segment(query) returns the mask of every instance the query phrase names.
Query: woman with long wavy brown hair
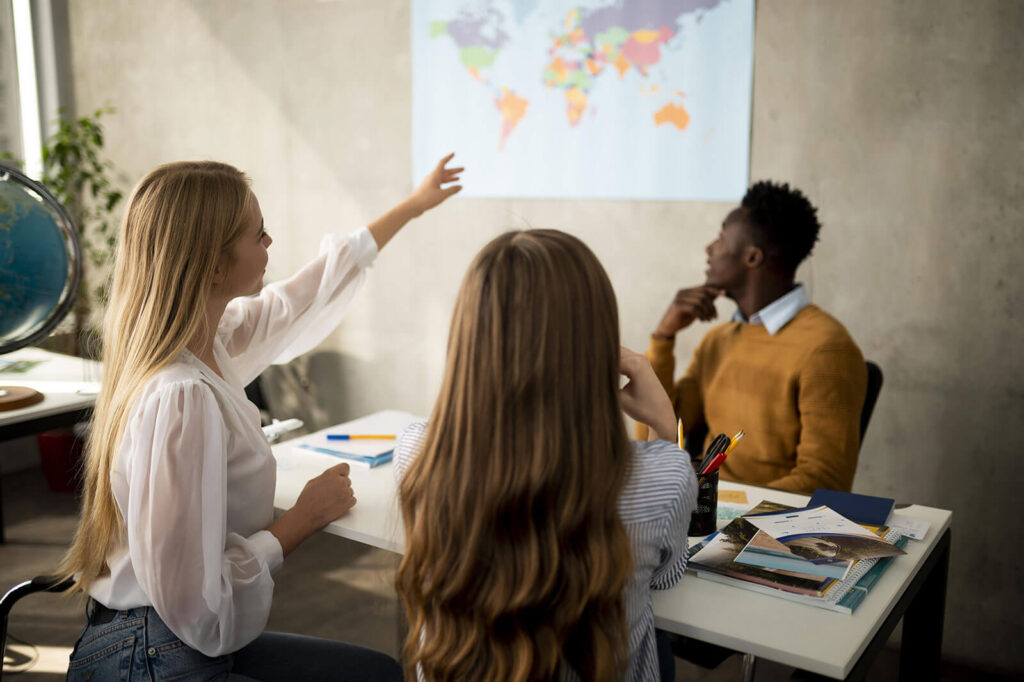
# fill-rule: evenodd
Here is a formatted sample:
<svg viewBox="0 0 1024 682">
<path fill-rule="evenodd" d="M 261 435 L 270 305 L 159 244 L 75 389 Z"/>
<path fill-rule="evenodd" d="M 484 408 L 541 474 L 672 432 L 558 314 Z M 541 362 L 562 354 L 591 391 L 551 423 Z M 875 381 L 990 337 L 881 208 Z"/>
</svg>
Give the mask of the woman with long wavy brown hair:
<svg viewBox="0 0 1024 682">
<path fill-rule="evenodd" d="M 407 548 L 396 579 L 410 625 L 403 652 L 406 674 L 429 680 L 656 680 L 659 676 L 650 590 L 674 585 L 685 567 L 686 529 L 695 500 L 696 481 L 688 457 L 672 442 L 629 443 L 622 410 L 669 441 L 676 430 L 672 407 L 645 357 L 620 347 L 616 300 L 607 275 L 591 251 L 579 239 L 553 229 L 504 233 L 485 247 L 471 265 L 460 290 L 452 322 L 443 385 L 429 424 L 412 425 L 399 440 L 395 456 Z M 630 381 L 619 389 L 622 374 Z"/>
</svg>

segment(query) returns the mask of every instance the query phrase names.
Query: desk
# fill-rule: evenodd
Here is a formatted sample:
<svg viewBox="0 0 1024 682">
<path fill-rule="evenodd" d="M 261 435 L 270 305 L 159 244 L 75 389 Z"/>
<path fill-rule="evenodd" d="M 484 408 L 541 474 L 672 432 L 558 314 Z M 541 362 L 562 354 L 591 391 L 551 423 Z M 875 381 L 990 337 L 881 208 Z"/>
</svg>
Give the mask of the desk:
<svg viewBox="0 0 1024 682">
<path fill-rule="evenodd" d="M 832 612 L 709 581 L 688 574 L 671 590 L 653 592 L 656 625 L 660 628 L 799 668 L 804 679 L 862 679 L 900 618 L 903 622 L 900 679 L 938 679 L 952 514 L 944 510 L 914 505 L 900 511 L 905 515 L 928 520 L 932 523 L 925 540 L 908 542 L 907 555 L 896 558 L 853 615 Z M 325 527 L 326 532 L 401 554 L 404 547 L 404 535 L 397 504 L 393 467 L 387 465 L 372 469 L 352 468 L 351 479 L 358 503 L 349 514 Z M 292 448 L 287 442 L 272 448 L 279 465 L 275 507 L 282 510 L 292 507 L 306 481 L 339 461 L 334 457 Z M 764 499 L 800 506 L 808 497 L 722 481 L 721 490 L 745 490 L 751 506 Z M 331 428 L 338 431 L 374 432 L 374 424 L 416 421 L 417 417 L 402 413 L 384 412 Z"/>
<path fill-rule="evenodd" d="M 71 425 L 89 418 L 96 399 L 101 375 L 101 365 L 97 362 L 51 352 L 36 348 L 25 348 L 3 355 L 2 359 L 10 361 L 39 361 L 40 363 L 27 371 L 18 373 L 7 373 L 0 371 L 0 385 L 24 386 L 33 388 L 45 394 L 42 401 L 24 408 L 0 412 L 0 443 L 17 438 Z M 2 492 L 0 492 L 0 543 L 4 542 Z"/>
<path fill-rule="evenodd" d="M 673 589 L 653 593 L 656 627 L 807 671 L 801 679 L 864 679 L 870 666 L 901 617 L 904 621 L 899 678 L 938 680 L 952 512 L 912 504 L 900 513 L 932 522 L 924 540 L 908 542 L 905 556 L 897 556 L 852 616 L 816 608 L 706 580 L 688 574 Z M 722 481 L 719 489 L 746 491 L 751 506 L 764 499 L 802 507 L 809 497 Z"/>
<path fill-rule="evenodd" d="M 398 508 L 393 465 L 388 464 L 369 469 L 354 466 L 350 467 L 350 477 L 357 503 L 349 513 L 325 527 L 325 532 L 400 554 L 404 551 L 404 530 Z M 293 507 L 307 481 L 344 460 L 328 455 L 296 448 L 291 440 L 273 446 L 272 450 L 278 464 L 274 507 L 280 512 Z M 396 411 L 384 411 L 318 432 L 389 433 L 426 418 Z"/>
<path fill-rule="evenodd" d="M 25 408 L 0 412 L 0 442 L 64 426 L 69 426 L 88 416 L 95 402 L 101 374 L 101 363 L 33 348 L 25 348 L 1 356 L 4 361 L 41 361 L 38 365 L 25 372 L 17 373 L 5 373 L 0 368 L 0 385 L 25 386 L 33 388 L 44 394 L 44 399 L 40 402 Z"/>
</svg>

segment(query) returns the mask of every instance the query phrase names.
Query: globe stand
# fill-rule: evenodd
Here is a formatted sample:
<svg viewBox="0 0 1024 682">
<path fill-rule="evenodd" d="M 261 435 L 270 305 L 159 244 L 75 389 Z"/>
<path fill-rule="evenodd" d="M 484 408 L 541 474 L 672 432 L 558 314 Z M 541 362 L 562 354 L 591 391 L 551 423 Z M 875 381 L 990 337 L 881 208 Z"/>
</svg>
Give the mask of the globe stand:
<svg viewBox="0 0 1024 682">
<path fill-rule="evenodd" d="M 23 266 L 27 257 L 30 265 L 24 273 L 14 270 L 15 278 L 11 279 L 5 262 L 0 288 L 5 290 L 5 304 L 0 306 L 0 311 L 4 324 L 0 329 L 0 355 L 34 344 L 49 335 L 71 309 L 82 279 L 81 248 L 76 230 L 69 215 L 45 187 L 16 170 L 0 163 L 0 227 L 8 233 L 5 249 L 17 249 L 16 245 L 22 245 L 22 253 L 3 251 L 4 256 Z M 27 316 L 38 308 L 34 299 L 29 300 L 25 294 L 24 275 L 32 271 L 38 275 L 42 263 L 58 262 L 48 254 L 36 249 L 36 242 L 25 240 L 25 234 L 42 235 L 41 245 L 63 241 L 66 250 L 67 268 L 60 287 L 54 290 L 60 294 L 47 314 L 37 320 Z M 0 413 L 31 406 L 44 400 L 43 394 L 29 387 L 0 385 Z M 13 287 L 13 294 L 5 289 L 9 287 Z M 36 286 L 30 278 L 27 284 Z"/>
<path fill-rule="evenodd" d="M 32 388 L 16 386 L 0 386 L 0 412 L 18 409 L 30 406 L 42 401 L 45 395 Z"/>
<path fill-rule="evenodd" d="M 5 234 L 0 244 L 3 266 L 0 270 L 0 287 L 4 295 L 0 299 L 0 355 L 33 345 L 47 337 L 71 309 L 82 280 L 82 253 L 77 230 L 68 213 L 44 186 L 0 162 L 0 231 Z M 0 386 L 0 415 L 41 402 L 44 396 L 36 390 L 18 386 Z M 34 428 L 41 420 L 32 418 L 27 408 L 23 416 L 4 416 L 5 432 L 21 420 L 27 428 Z M 0 544 L 4 543 L 2 491 L 0 486 Z"/>
</svg>

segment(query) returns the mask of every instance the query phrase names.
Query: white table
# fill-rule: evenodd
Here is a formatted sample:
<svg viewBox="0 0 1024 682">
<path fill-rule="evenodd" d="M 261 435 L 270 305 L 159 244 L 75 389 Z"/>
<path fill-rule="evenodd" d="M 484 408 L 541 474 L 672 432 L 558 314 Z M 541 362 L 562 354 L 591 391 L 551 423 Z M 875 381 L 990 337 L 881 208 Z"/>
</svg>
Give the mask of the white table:
<svg viewBox="0 0 1024 682">
<path fill-rule="evenodd" d="M 325 532 L 400 554 L 404 551 L 404 533 L 398 508 L 393 464 L 385 464 L 372 469 L 366 469 L 355 466 L 350 467 L 350 476 L 357 504 L 349 513 L 327 526 Z M 296 448 L 298 440 L 306 441 L 309 437 L 298 439 L 274 445 L 272 449 L 278 463 L 275 508 L 281 511 L 292 508 L 307 480 L 344 460 L 328 455 Z M 425 418 L 398 411 L 384 411 L 317 432 L 312 437 L 330 432 L 343 433 L 397 433 L 407 425 Z"/>
<path fill-rule="evenodd" d="M 51 352 L 36 348 L 25 348 L 0 356 L 5 361 L 41 361 L 26 372 L 6 373 L 0 367 L 0 385 L 30 387 L 43 393 L 44 400 L 28 407 L 0 412 L 0 442 L 56 427 L 55 422 L 62 421 L 61 426 L 75 422 L 62 418 L 66 415 L 88 414 L 95 402 L 101 376 L 101 365 L 97 362 Z"/>
<path fill-rule="evenodd" d="M 801 669 L 802 678 L 864 679 L 870 665 L 902 617 L 903 621 L 900 679 L 938 679 L 952 512 L 915 505 L 899 510 L 909 516 L 932 522 L 925 540 L 908 542 L 907 555 L 896 558 L 852 616 L 820 609 L 698 578 L 689 573 L 671 590 L 654 592 L 655 622 L 659 628 Z M 397 505 L 393 464 L 371 469 L 351 468 L 351 479 L 358 503 L 348 515 L 326 526 L 326 532 L 401 554 L 404 548 L 404 534 Z M 295 448 L 286 442 L 272 448 L 279 465 L 275 507 L 282 510 L 292 507 L 306 481 L 339 461 L 333 457 Z M 422 419 L 405 413 L 381 412 L 324 431 L 376 433 Z M 808 497 L 722 481 L 720 490 L 745 490 L 751 507 L 763 498 L 800 507 Z"/>
<path fill-rule="evenodd" d="M 902 514 L 932 522 L 924 540 L 907 542 L 906 556 L 897 557 L 851 616 L 821 609 L 687 575 L 673 589 L 653 593 L 656 627 L 830 678 L 841 679 L 861 679 L 901 616 L 904 620 L 901 660 L 901 679 L 938 679 L 938 671 L 952 512 L 913 504 L 898 511 Z M 802 507 L 809 497 L 722 481 L 719 490 L 744 490 L 751 506 L 764 499 Z"/>
<path fill-rule="evenodd" d="M 0 411 L 0 454 L 3 454 L 2 443 L 13 439 L 75 424 L 88 418 L 95 403 L 101 376 L 101 363 L 29 347 L 0 356 L 3 360 L 16 361 L 41 361 L 39 364 L 24 372 L 0 372 L 0 386 L 26 386 L 41 392 L 45 396 L 42 401 L 30 406 L 14 410 Z M 0 543 L 4 543 L 2 493 L 0 495 Z"/>
</svg>

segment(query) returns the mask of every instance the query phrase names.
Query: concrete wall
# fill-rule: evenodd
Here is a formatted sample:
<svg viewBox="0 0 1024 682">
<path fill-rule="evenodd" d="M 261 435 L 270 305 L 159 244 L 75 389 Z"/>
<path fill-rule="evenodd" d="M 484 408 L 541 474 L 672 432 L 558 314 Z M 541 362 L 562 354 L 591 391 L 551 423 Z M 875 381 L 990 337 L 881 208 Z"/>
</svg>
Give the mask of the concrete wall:
<svg viewBox="0 0 1024 682">
<path fill-rule="evenodd" d="M 953 557 L 946 623 L 946 656 L 998 669 L 1024 672 L 1024 654 L 1015 641 L 1024 604 L 1019 565 L 1024 529 L 1016 503 L 1022 480 L 1017 458 L 1024 450 L 1024 363 L 1021 356 L 1022 275 L 1013 263 L 1022 256 L 1024 117 L 1024 4 L 1009 0 L 828 3 L 811 0 L 762 0 L 757 11 L 752 177 L 785 179 L 804 189 L 821 210 L 823 238 L 801 274 L 815 301 L 844 321 L 868 357 L 880 363 L 887 377 L 863 450 L 855 489 L 954 510 Z M 75 99 L 80 112 L 110 103 L 119 110 L 108 122 L 109 153 L 130 184 L 160 161 L 211 157 L 234 163 L 250 172 L 273 238 L 270 278 L 285 276 L 313 254 L 322 232 L 361 225 L 386 209 L 411 189 L 409 9 L 405 3 L 218 0 L 94 0 L 69 5 Z M 298 364 L 291 376 L 294 410 L 318 420 L 339 420 L 389 406 L 427 414 L 438 385 L 451 306 L 461 275 L 475 251 L 496 233 L 513 226 L 553 226 L 574 232 L 590 243 L 608 268 L 621 302 L 624 343 L 641 348 L 675 288 L 702 281 L 704 249 L 730 205 L 710 203 L 457 200 L 418 221 L 385 250 L 347 320 L 318 353 Z M 704 329 L 691 329 L 679 338 L 679 356 L 687 358 Z"/>
</svg>

